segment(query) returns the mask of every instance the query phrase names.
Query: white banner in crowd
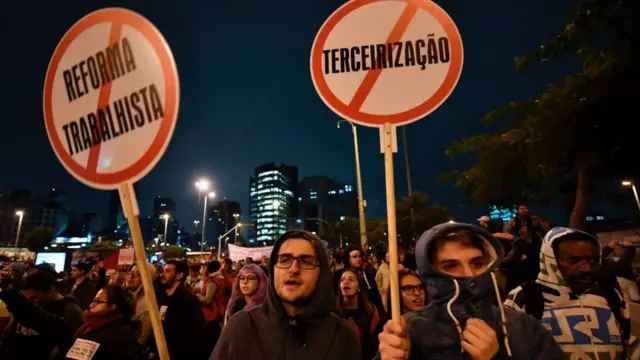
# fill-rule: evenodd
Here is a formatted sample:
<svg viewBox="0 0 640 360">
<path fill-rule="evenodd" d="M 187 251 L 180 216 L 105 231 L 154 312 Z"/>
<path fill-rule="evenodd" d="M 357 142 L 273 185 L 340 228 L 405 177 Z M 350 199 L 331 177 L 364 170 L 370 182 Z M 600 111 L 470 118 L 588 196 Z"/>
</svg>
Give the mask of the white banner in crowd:
<svg viewBox="0 0 640 360">
<path fill-rule="evenodd" d="M 231 244 L 228 244 L 229 258 L 234 261 L 245 260 L 248 256 L 255 260 L 260 260 L 264 256 L 270 257 L 273 247 L 273 246 L 253 248 L 243 247 Z"/>
</svg>

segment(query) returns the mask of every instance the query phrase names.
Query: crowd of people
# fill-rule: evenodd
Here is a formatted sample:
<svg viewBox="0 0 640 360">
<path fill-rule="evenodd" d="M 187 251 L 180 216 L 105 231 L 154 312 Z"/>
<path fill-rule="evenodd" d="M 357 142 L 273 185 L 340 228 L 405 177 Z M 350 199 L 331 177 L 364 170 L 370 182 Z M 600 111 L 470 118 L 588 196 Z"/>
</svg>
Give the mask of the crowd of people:
<svg viewBox="0 0 640 360">
<path fill-rule="evenodd" d="M 171 260 L 162 265 L 145 264 L 153 279 L 164 334 L 171 360 L 331 359 L 344 360 L 375 359 L 389 360 L 448 359 L 639 359 L 637 339 L 632 335 L 628 302 L 639 301 L 635 272 L 632 268 L 633 250 L 625 241 L 602 246 L 596 236 L 576 229 L 552 228 L 529 215 L 526 206 L 520 206 L 518 216 L 504 228 L 494 232 L 482 217 L 479 225 L 452 223 L 437 225 L 420 236 L 413 253 L 400 252 L 398 274 L 401 321 L 391 321 L 392 276 L 386 251 L 355 248 L 328 250 L 320 237 L 300 229 L 287 232 L 276 241 L 271 256 L 234 262 L 227 258 L 201 262 Z M 123 273 L 105 270 L 100 260 L 74 263 L 68 275 L 57 274 L 49 265 L 18 261 L 4 264 L 0 284 L 0 297 L 11 316 L 0 344 L 0 359 L 155 359 L 159 357 L 138 265 L 132 265 Z"/>
</svg>

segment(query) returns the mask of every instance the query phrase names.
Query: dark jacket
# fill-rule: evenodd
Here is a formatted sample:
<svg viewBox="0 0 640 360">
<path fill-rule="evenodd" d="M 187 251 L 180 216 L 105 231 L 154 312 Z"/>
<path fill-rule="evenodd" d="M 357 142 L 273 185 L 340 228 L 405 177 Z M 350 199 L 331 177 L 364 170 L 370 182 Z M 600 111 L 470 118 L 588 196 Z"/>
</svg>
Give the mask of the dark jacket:
<svg viewBox="0 0 640 360">
<path fill-rule="evenodd" d="M 53 349 L 57 348 L 57 358 L 63 359 L 66 352 L 73 343 L 75 330 L 80 324 L 79 322 L 82 318 L 82 312 L 75 302 L 75 298 L 66 297 L 59 301 L 48 305 L 44 308 L 37 305 L 27 299 L 18 291 L 11 289 L 0 290 L 0 299 L 6 304 L 14 319 L 5 331 L 0 351 L 0 359 L 14 359 L 35 360 L 50 359 Z"/>
<path fill-rule="evenodd" d="M 523 360 L 532 359 L 559 360 L 565 358 L 548 331 L 533 317 L 508 309 L 504 309 L 506 317 L 508 338 L 502 331 L 500 309 L 495 305 L 500 303 L 496 297 L 491 272 L 499 266 L 503 256 L 503 247 L 491 234 L 480 228 L 469 224 L 449 223 L 436 226 L 424 233 L 416 245 L 416 256 L 419 275 L 426 282 L 432 302 L 422 311 L 405 316 L 412 345 L 411 360 L 469 359 L 469 355 L 461 350 L 460 336 L 451 315 L 458 320 L 463 332 L 466 321 L 470 318 L 479 318 L 491 326 L 497 334 L 500 350 L 494 359 L 508 359 L 505 343 L 509 344 L 513 359 Z M 428 260 L 428 249 L 434 239 L 442 235 L 467 229 L 484 238 L 486 252 L 493 260 L 489 269 L 481 275 L 473 278 L 455 278 L 437 271 Z M 455 280 L 460 286 L 459 296 L 452 304 L 452 315 L 447 311 L 447 303 L 455 296 Z"/>
<path fill-rule="evenodd" d="M 73 282 L 69 290 L 69 295 L 76 297 L 79 305 L 82 310 L 86 310 L 88 309 L 96 294 L 97 293 L 96 284 L 87 277 L 73 290 Z"/>
<path fill-rule="evenodd" d="M 361 360 L 361 351 L 351 325 L 331 312 L 336 303 L 332 288 L 332 279 L 326 249 L 318 237 L 307 232 L 306 236 L 313 243 L 320 265 L 320 274 L 313 297 L 302 315 L 295 318 L 295 322 L 288 316 L 274 287 L 274 277 L 270 275 L 267 300 L 261 305 L 246 311 L 241 311 L 230 318 L 211 357 L 211 360 L 288 360 L 292 359 L 315 360 Z M 287 232 L 276 242 L 271 255 L 269 268 L 272 275 L 280 247 L 288 236 Z"/>
<path fill-rule="evenodd" d="M 158 298 L 158 302 L 162 313 L 166 305 L 166 311 L 162 322 L 169 355 L 172 360 L 202 360 L 207 359 L 213 346 L 207 336 L 208 332 L 200 301 L 193 293 L 184 286 L 179 286 L 175 292 L 169 297 L 166 293 Z"/>
<path fill-rule="evenodd" d="M 139 344 L 132 328 L 126 321 L 117 321 L 108 325 L 86 334 L 78 336 L 78 339 L 82 339 L 94 342 L 99 345 L 95 354 L 91 360 L 138 360 L 142 359 L 142 350 Z"/>
</svg>

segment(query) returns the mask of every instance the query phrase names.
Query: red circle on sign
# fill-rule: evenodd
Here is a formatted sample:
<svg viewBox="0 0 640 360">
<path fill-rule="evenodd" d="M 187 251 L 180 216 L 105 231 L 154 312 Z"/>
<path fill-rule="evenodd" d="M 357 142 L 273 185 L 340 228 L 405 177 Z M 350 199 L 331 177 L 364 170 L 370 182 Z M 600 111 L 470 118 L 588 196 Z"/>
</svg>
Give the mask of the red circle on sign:
<svg viewBox="0 0 640 360">
<path fill-rule="evenodd" d="M 432 1 L 426 0 L 419 1 L 413 0 L 354 0 L 345 4 L 334 12 L 325 22 L 318 33 L 312 47 L 311 56 L 311 73 L 314 84 L 318 93 L 322 99 L 333 111 L 347 119 L 362 125 L 377 127 L 386 123 L 394 125 L 404 125 L 416 121 L 432 112 L 440 106 L 451 93 L 456 86 L 462 70 L 463 58 L 463 48 L 461 36 L 454 22 L 444 10 Z M 450 67 L 443 82 L 434 94 L 417 106 L 401 113 L 381 115 L 365 113 L 345 103 L 334 94 L 329 87 L 322 69 L 322 54 L 327 39 L 337 24 L 347 15 L 363 6 L 373 3 L 383 1 L 394 1 L 405 2 L 409 6 L 424 10 L 431 14 L 443 27 L 450 43 L 451 55 Z"/>
<path fill-rule="evenodd" d="M 176 123 L 179 99 L 179 84 L 177 71 L 174 58 L 163 36 L 153 24 L 141 15 L 130 10 L 118 8 L 108 8 L 96 11 L 87 15 L 74 24 L 66 33 L 55 50 L 47 70 L 44 87 L 43 102 L 45 123 L 51 144 L 57 156 L 68 171 L 80 181 L 92 187 L 102 189 L 115 189 L 120 184 L 137 181 L 152 169 L 165 151 L 171 138 Z M 85 31 L 94 26 L 103 23 L 110 23 L 130 26 L 139 31 L 150 44 L 158 57 L 164 78 L 165 89 L 164 106 L 164 116 L 158 131 L 146 152 L 139 159 L 129 166 L 119 171 L 111 173 L 100 173 L 96 170 L 86 168 L 77 163 L 66 150 L 58 135 L 53 116 L 52 102 L 54 79 L 61 60 L 69 47 L 76 38 Z"/>
</svg>

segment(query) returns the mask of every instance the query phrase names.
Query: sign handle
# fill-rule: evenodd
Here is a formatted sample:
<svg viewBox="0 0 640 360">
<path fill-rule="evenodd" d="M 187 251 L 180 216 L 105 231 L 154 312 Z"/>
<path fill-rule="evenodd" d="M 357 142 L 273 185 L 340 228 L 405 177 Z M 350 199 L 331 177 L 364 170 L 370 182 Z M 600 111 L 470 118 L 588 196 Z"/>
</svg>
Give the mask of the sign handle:
<svg viewBox="0 0 640 360">
<path fill-rule="evenodd" d="M 133 186 L 130 182 L 119 185 L 119 192 L 124 214 L 127 219 L 130 229 L 132 240 L 134 246 L 136 263 L 141 276 L 145 297 L 148 304 L 150 318 L 159 356 L 161 360 L 170 360 L 167 346 L 163 330 L 152 280 L 147 267 L 146 253 L 139 223 L 139 211 Z"/>
<path fill-rule="evenodd" d="M 397 137 L 396 127 L 388 123 L 384 123 L 382 130 L 382 142 L 384 153 L 385 181 L 386 189 L 388 237 L 388 247 L 390 271 L 390 285 L 392 320 L 399 324 L 401 318 L 399 292 L 398 269 L 397 233 L 396 224 L 396 202 L 395 193 L 394 174 L 393 155 Z"/>
</svg>

